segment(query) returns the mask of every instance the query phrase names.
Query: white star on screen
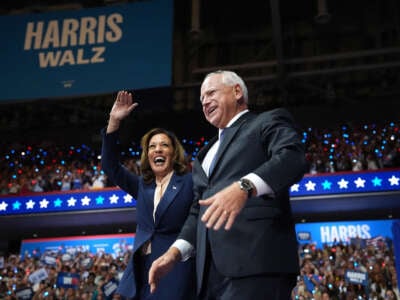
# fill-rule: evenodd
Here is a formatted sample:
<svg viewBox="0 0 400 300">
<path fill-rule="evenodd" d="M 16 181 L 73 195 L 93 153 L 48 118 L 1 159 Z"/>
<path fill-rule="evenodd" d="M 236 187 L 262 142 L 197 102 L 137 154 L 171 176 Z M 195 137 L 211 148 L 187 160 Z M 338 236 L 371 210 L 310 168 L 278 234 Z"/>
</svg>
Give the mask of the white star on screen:
<svg viewBox="0 0 400 300">
<path fill-rule="evenodd" d="M 109 198 L 110 200 L 110 204 L 117 204 L 118 202 L 119 197 L 114 194 Z"/>
<path fill-rule="evenodd" d="M 309 180 L 305 185 L 306 186 L 306 190 L 309 191 L 315 191 L 315 186 L 317 185 L 313 182 Z"/>
<path fill-rule="evenodd" d="M 341 180 L 337 182 L 339 186 L 340 189 L 347 189 L 348 187 L 348 181 L 347 181 L 342 178 Z"/>
<path fill-rule="evenodd" d="M 88 206 L 89 204 L 91 199 L 89 197 L 85 196 L 85 197 L 81 199 L 82 206 Z"/>
<path fill-rule="evenodd" d="M 126 194 L 124 197 L 124 203 L 132 203 L 132 201 L 133 197 L 129 194 Z"/>
<path fill-rule="evenodd" d="M 0 202 L 0 211 L 6 211 L 8 204 L 4 201 L 3 200 L 1 204 Z"/>
<path fill-rule="evenodd" d="M 48 200 L 44 198 L 45 199 L 43 199 L 39 202 L 40 204 L 40 208 L 47 208 L 47 207 L 49 203 L 49 202 Z"/>
<path fill-rule="evenodd" d="M 299 188 L 301 186 L 298 184 L 293 184 L 291 187 L 291 192 L 299 192 Z"/>
<path fill-rule="evenodd" d="M 75 206 L 77 200 L 74 198 L 72 197 L 67 200 L 68 204 L 68 207 Z"/>
<path fill-rule="evenodd" d="M 399 185 L 399 182 L 400 178 L 393 175 L 392 176 L 392 177 L 388 179 L 390 183 L 391 186 L 395 185 Z"/>
<path fill-rule="evenodd" d="M 354 181 L 355 185 L 356 183 L 356 188 L 364 188 L 365 186 L 365 180 L 359 177 L 358 176 L 357 180 Z"/>
<path fill-rule="evenodd" d="M 33 209 L 35 204 L 35 202 L 31 199 L 27 202 L 26 203 L 26 209 Z"/>
</svg>

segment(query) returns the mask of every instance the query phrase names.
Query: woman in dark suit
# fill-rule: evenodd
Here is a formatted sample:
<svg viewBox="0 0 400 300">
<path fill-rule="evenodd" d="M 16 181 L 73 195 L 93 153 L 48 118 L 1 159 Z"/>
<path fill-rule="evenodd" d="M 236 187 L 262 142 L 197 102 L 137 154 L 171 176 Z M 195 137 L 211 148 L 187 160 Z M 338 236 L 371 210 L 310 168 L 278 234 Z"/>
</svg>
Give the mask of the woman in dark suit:
<svg viewBox="0 0 400 300">
<path fill-rule="evenodd" d="M 187 216 L 193 200 L 193 186 L 191 173 L 188 173 L 184 157 L 184 149 L 174 134 L 162 128 L 155 128 L 146 133 L 141 140 L 142 151 L 141 158 L 141 177 L 131 172 L 120 163 L 118 156 L 118 131 L 121 121 L 135 109 L 138 103 L 133 103 L 131 93 L 120 91 L 111 110 L 107 130 L 102 132 L 103 137 L 102 154 L 102 168 L 112 182 L 135 198 L 137 202 L 137 226 L 133 254 L 119 284 L 117 293 L 126 299 L 145 300 L 163 300 L 167 299 L 182 300 L 193 299 L 195 294 L 194 263 L 191 258 L 183 262 L 162 280 L 156 293 L 150 294 L 148 282 L 148 271 L 153 261 L 164 253 L 176 239 Z"/>
</svg>

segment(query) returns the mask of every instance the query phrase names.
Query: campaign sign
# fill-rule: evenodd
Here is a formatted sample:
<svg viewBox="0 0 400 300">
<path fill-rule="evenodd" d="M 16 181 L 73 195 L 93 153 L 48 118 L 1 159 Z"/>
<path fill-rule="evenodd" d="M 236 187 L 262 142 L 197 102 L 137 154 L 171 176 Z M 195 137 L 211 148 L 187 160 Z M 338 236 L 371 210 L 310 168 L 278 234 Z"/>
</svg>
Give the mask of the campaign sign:
<svg viewBox="0 0 400 300">
<path fill-rule="evenodd" d="M 47 255 L 45 255 L 43 256 L 41 261 L 45 264 L 51 266 L 55 266 L 56 264 L 56 258 L 53 256 Z"/>
<path fill-rule="evenodd" d="M 60 272 L 58 273 L 57 282 L 57 286 L 61 288 L 71 288 L 75 289 L 79 287 L 80 280 L 80 276 L 79 273 L 72 273 L 64 272 Z"/>
<path fill-rule="evenodd" d="M 118 284 L 116 280 L 114 279 L 112 279 L 106 283 L 102 286 L 102 290 L 105 296 L 108 297 L 112 296 L 115 292 L 117 290 Z"/>
<path fill-rule="evenodd" d="M 33 283 L 34 284 L 38 283 L 48 278 L 48 274 L 45 268 L 43 268 L 36 270 L 36 271 L 29 275 L 29 281 Z"/>
<path fill-rule="evenodd" d="M 86 9 L 57 11 L 33 14 L 6 15 L 0 17 L 0 39 L 4 42 L 0 48 L 0 63 L 3 76 L 0 82 L 0 100 L 10 100 L 52 98 L 110 93 L 123 89 L 143 89 L 170 86 L 172 74 L 172 54 L 173 0 L 147 0 Z"/>
<path fill-rule="evenodd" d="M 80 263 L 83 268 L 87 269 L 87 270 L 91 268 L 93 264 L 93 259 L 91 257 L 87 257 L 87 258 L 81 260 Z"/>
<path fill-rule="evenodd" d="M 348 221 L 300 223 L 296 224 L 296 231 L 297 239 L 300 244 L 305 244 L 310 243 L 315 244 L 318 248 L 322 248 L 325 245 L 331 245 L 338 243 L 350 244 L 355 242 L 355 239 L 359 239 L 369 241 L 369 240 L 373 241 L 377 237 L 385 239 L 386 238 L 392 239 L 393 235 L 391 231 L 393 220 L 361 220 L 359 221 Z"/>
<path fill-rule="evenodd" d="M 16 296 L 17 300 L 31 300 L 33 296 L 33 290 L 29 287 L 25 287 L 27 288 L 20 289 L 15 291 Z"/>
<path fill-rule="evenodd" d="M 345 273 L 345 280 L 350 283 L 355 284 L 360 284 L 366 286 L 368 285 L 368 274 L 365 272 L 358 271 L 352 270 L 347 270 Z"/>
</svg>

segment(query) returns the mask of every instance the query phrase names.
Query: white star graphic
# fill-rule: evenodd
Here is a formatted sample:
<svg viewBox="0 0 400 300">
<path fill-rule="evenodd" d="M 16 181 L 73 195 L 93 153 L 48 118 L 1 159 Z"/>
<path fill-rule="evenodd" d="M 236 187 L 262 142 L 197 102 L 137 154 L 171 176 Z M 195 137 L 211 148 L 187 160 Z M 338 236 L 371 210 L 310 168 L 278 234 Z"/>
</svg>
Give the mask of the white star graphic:
<svg viewBox="0 0 400 300">
<path fill-rule="evenodd" d="M 114 194 L 109 198 L 110 200 L 110 204 L 117 204 L 118 202 L 119 197 Z"/>
<path fill-rule="evenodd" d="M 124 203 L 132 203 L 132 201 L 133 197 L 131 195 L 127 194 L 124 196 Z"/>
<path fill-rule="evenodd" d="M 49 202 L 48 200 L 44 198 L 45 199 L 43 199 L 39 202 L 40 204 L 40 208 L 47 208 L 47 207 L 49 203 Z"/>
<path fill-rule="evenodd" d="M 77 199 L 76 199 L 72 197 L 67 200 L 68 203 L 68 207 L 75 206 Z"/>
<path fill-rule="evenodd" d="M 305 185 L 306 186 L 306 190 L 309 191 L 315 191 L 315 186 L 317 185 L 313 182 L 309 180 Z"/>
<path fill-rule="evenodd" d="M 26 209 L 33 209 L 35 204 L 35 202 L 31 199 L 27 202 L 26 203 Z"/>
<path fill-rule="evenodd" d="M 364 188 L 365 186 L 365 180 L 359 177 L 358 176 L 357 180 L 354 181 L 355 185 L 356 183 L 356 188 L 361 188 L 359 187 Z"/>
<path fill-rule="evenodd" d="M 85 196 L 85 197 L 81 199 L 82 206 L 88 206 L 89 204 L 91 199 L 89 197 Z"/>
<path fill-rule="evenodd" d="M 3 200 L 1 204 L 0 202 L 0 211 L 6 211 L 8 204 L 4 201 Z"/>
<path fill-rule="evenodd" d="M 395 185 L 399 185 L 399 182 L 400 178 L 393 175 L 392 176 L 392 177 L 388 179 L 390 183 L 391 186 Z"/>
<path fill-rule="evenodd" d="M 340 189 L 347 189 L 348 187 L 348 181 L 347 181 L 342 178 L 341 180 L 337 182 L 339 186 Z"/>
<path fill-rule="evenodd" d="M 298 184 L 293 184 L 290 189 L 291 192 L 299 192 L 300 185 Z"/>
</svg>

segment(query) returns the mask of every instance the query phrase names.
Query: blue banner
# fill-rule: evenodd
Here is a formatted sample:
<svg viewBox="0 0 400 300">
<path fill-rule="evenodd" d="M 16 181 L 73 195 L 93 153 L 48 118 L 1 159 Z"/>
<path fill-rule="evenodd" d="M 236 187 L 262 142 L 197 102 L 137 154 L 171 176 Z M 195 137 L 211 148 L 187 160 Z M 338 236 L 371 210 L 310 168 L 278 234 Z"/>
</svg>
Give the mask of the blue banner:
<svg viewBox="0 0 400 300">
<path fill-rule="evenodd" d="M 52 255 L 62 255 L 62 260 L 73 260 L 78 253 L 83 252 L 87 252 L 93 255 L 101 253 L 106 253 L 111 254 L 115 257 L 123 255 L 127 251 L 133 249 L 134 239 L 135 234 L 132 233 L 128 234 L 117 234 L 105 235 L 83 236 L 62 237 L 37 239 L 28 239 L 22 240 L 20 253 L 23 258 L 26 255 L 41 258 L 42 261 Z M 91 266 L 92 262 L 89 257 L 82 260 L 80 263 L 82 267 L 87 268 Z"/>
<path fill-rule="evenodd" d="M 290 192 L 292 197 L 321 195 L 344 194 L 375 192 L 396 191 L 400 191 L 400 170 L 379 170 L 381 171 L 359 172 L 336 173 L 317 175 L 306 175 L 302 180 L 291 187 Z"/>
<path fill-rule="evenodd" d="M 170 86 L 172 73 L 172 48 L 173 0 L 151 0 L 81 10 L 53 12 L 40 14 L 0 16 L 0 38 L 2 42 L 0 49 L 0 65 L 4 75 L 0 83 L 0 100 L 14 100 L 74 96 L 111 93 L 121 89 L 141 89 Z"/>
<path fill-rule="evenodd" d="M 96 210 L 122 208 L 132 208 L 136 206 L 136 200 L 131 196 L 125 192 L 119 189 L 103 189 L 101 190 L 82 190 L 66 192 L 50 193 L 42 193 L 19 196 L 0 197 L 0 215 L 10 215 L 31 214 L 55 212 L 80 211 L 87 210 Z"/>
<path fill-rule="evenodd" d="M 300 223 L 296 224 L 296 231 L 298 242 L 301 244 L 314 244 L 319 248 L 323 247 L 324 244 L 328 245 L 332 245 L 336 243 L 343 243 L 345 244 L 354 243 L 356 239 L 367 240 L 364 242 L 374 244 L 378 243 L 380 239 L 384 240 L 388 238 L 393 240 L 392 227 L 393 220 L 368 220 L 362 221 L 349 221 L 314 223 Z"/>
</svg>

